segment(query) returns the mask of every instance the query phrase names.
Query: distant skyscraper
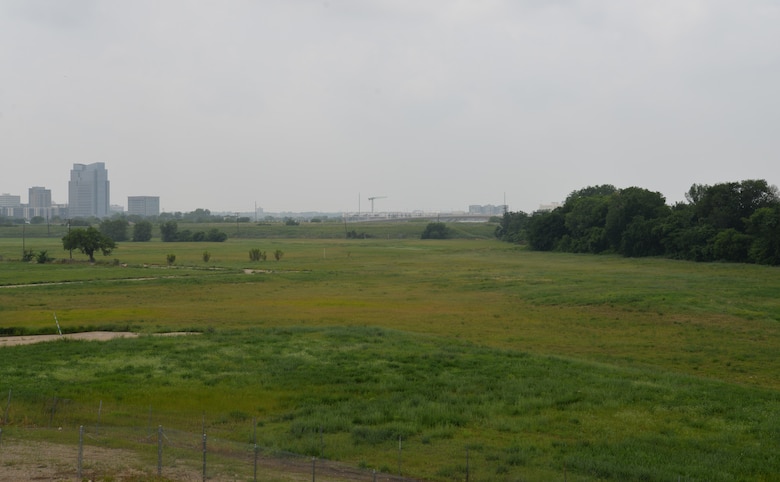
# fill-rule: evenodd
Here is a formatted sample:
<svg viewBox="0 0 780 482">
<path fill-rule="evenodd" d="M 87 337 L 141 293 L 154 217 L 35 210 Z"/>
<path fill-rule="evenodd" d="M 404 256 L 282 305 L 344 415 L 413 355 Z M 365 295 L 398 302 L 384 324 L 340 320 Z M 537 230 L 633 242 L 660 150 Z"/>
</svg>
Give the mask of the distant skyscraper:
<svg viewBox="0 0 780 482">
<path fill-rule="evenodd" d="M 52 206 L 51 195 L 51 191 L 43 187 L 31 187 L 28 191 L 28 206 L 31 208 L 49 208 Z"/>
<path fill-rule="evenodd" d="M 158 196 L 128 196 L 128 215 L 136 215 L 145 217 L 150 216 L 156 216 L 160 214 L 160 205 Z"/>
<path fill-rule="evenodd" d="M 103 162 L 99 162 L 87 165 L 81 164 L 74 164 L 71 173 L 71 178 L 69 182 L 69 218 L 81 218 L 94 217 L 102 218 L 110 216 L 110 191 L 107 171 Z"/>
</svg>

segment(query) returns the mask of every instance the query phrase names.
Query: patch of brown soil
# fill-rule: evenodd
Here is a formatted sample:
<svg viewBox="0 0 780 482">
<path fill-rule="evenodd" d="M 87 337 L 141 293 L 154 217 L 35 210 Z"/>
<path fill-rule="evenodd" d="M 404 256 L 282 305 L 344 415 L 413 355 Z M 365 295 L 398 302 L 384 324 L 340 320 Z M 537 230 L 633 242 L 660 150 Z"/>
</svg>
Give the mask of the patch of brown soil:
<svg viewBox="0 0 780 482">
<path fill-rule="evenodd" d="M 131 332 L 92 331 L 92 332 L 73 333 L 62 335 L 36 335 L 18 336 L 0 337 L 0 347 L 22 345 L 53 341 L 64 339 L 104 341 L 117 338 L 137 338 L 139 334 Z M 171 332 L 169 333 L 162 333 L 154 336 L 178 336 L 198 333 L 186 332 Z"/>
</svg>

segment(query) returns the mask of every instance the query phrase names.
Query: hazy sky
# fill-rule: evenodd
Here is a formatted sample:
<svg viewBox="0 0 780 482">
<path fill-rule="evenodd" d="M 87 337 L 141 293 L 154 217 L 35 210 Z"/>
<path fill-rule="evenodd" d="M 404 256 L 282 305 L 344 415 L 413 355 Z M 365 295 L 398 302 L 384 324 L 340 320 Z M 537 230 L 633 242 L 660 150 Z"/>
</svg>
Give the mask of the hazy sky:
<svg viewBox="0 0 780 482">
<path fill-rule="evenodd" d="M 165 211 L 190 211 L 200 207 L 218 211 L 253 211 L 255 203 L 267 211 L 353 211 L 370 209 L 368 196 L 388 196 L 376 201 L 375 210 L 466 210 L 469 204 L 503 204 L 504 194 L 511 210 L 533 211 L 542 203 L 561 201 L 572 191 L 590 185 L 638 186 L 663 193 L 669 203 L 680 201 L 692 183 L 710 184 L 758 178 L 780 185 L 780 4 L 775 0 L 594 1 L 560 0 L 225 0 L 195 1 L 1 0 L 0 15 L 0 192 L 20 195 L 25 203 L 30 186 L 46 186 L 56 202 L 67 203 L 67 184 L 73 163 L 106 162 L 113 204 L 126 205 L 128 195 L 158 195 Z"/>
</svg>

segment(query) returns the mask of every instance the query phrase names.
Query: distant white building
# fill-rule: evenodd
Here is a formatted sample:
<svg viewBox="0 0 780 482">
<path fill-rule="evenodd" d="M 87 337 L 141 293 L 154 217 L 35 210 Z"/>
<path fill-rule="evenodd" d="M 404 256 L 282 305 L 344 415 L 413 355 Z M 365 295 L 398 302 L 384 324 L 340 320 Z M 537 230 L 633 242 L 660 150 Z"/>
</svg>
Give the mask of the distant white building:
<svg viewBox="0 0 780 482">
<path fill-rule="evenodd" d="M 562 204 L 558 202 L 551 202 L 553 203 L 541 204 L 540 205 L 537 211 L 540 212 L 549 212 L 562 206 Z"/>
<path fill-rule="evenodd" d="M 502 216 L 507 210 L 507 206 L 503 205 L 469 205 L 469 214 L 478 215 Z"/>
<path fill-rule="evenodd" d="M 144 217 L 153 216 L 158 216 L 160 213 L 160 200 L 159 196 L 128 196 L 128 215 L 136 215 Z"/>
<path fill-rule="evenodd" d="M 5 193 L 0 195 L 0 208 L 10 208 L 21 207 L 21 200 L 20 196 Z"/>
</svg>

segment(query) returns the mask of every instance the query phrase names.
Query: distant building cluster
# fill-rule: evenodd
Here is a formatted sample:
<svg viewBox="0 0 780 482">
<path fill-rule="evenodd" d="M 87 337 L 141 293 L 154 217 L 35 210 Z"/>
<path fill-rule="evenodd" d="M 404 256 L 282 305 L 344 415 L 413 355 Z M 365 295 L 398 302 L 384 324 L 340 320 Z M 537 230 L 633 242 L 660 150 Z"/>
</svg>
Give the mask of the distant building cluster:
<svg viewBox="0 0 780 482">
<path fill-rule="evenodd" d="M 74 164 L 70 174 L 70 180 L 68 184 L 68 204 L 53 204 L 51 196 L 51 190 L 44 187 L 30 187 L 28 193 L 28 204 L 22 204 L 20 195 L 4 194 L 0 195 L 0 216 L 8 218 L 30 220 L 37 217 L 45 219 L 105 218 L 117 213 L 124 213 L 124 207 L 110 204 L 110 183 L 105 163 L 99 162 L 91 164 Z M 127 214 L 145 217 L 160 215 L 160 201 L 158 196 L 129 196 Z"/>
<path fill-rule="evenodd" d="M 469 205 L 469 214 L 480 215 L 496 216 L 500 216 L 504 214 L 507 210 L 507 205 Z"/>
<path fill-rule="evenodd" d="M 554 210 L 562 206 L 563 205 L 559 202 L 551 202 L 553 203 L 541 204 L 540 205 L 538 209 L 537 212 L 549 212 Z"/>
</svg>

